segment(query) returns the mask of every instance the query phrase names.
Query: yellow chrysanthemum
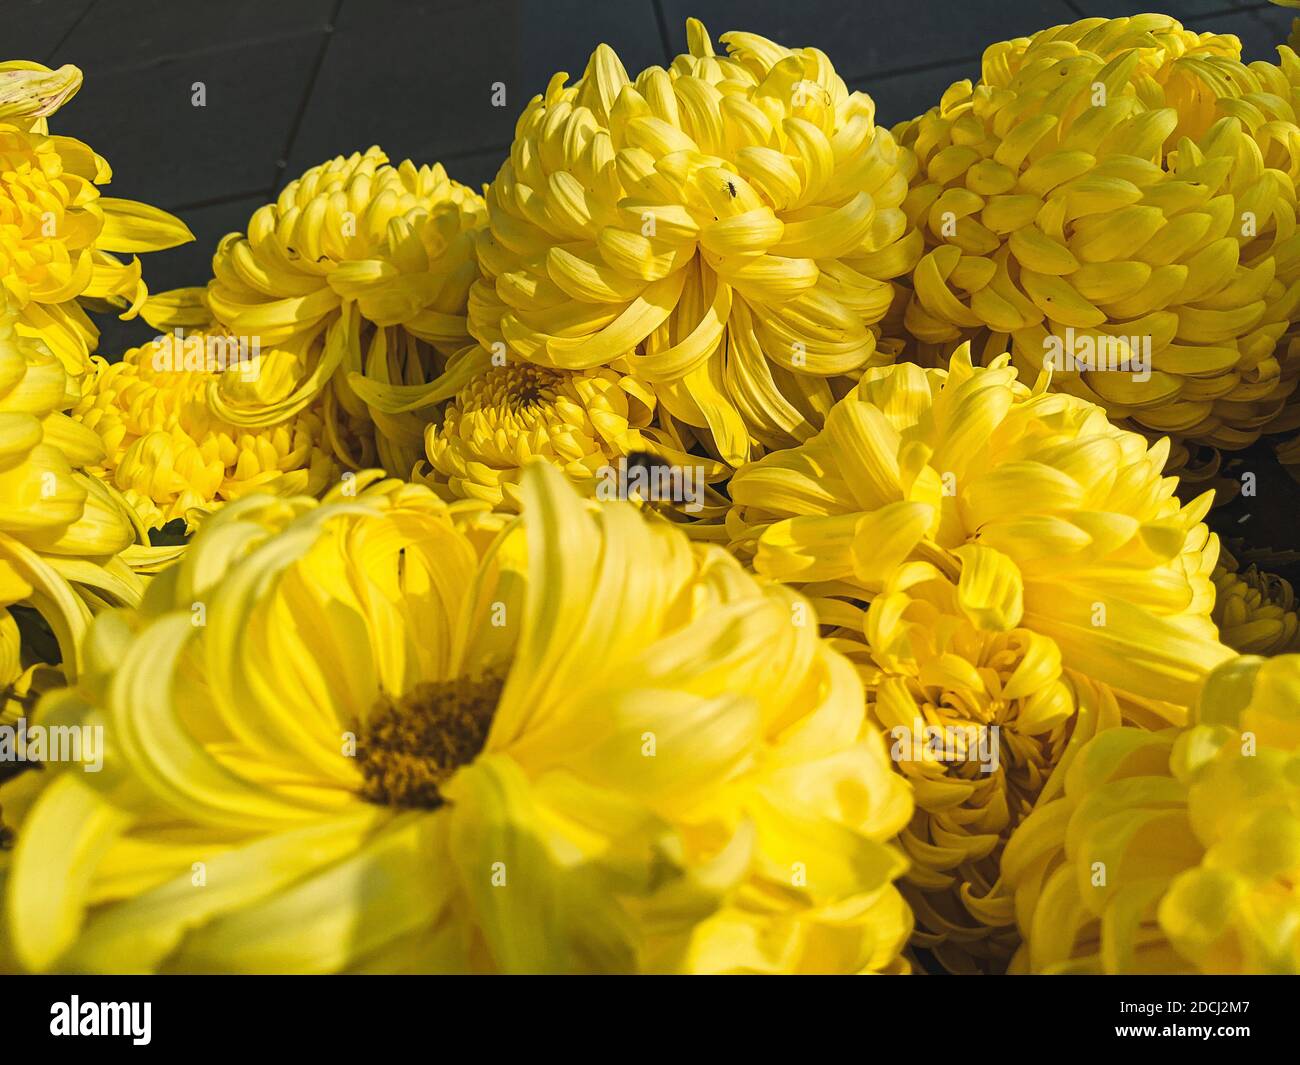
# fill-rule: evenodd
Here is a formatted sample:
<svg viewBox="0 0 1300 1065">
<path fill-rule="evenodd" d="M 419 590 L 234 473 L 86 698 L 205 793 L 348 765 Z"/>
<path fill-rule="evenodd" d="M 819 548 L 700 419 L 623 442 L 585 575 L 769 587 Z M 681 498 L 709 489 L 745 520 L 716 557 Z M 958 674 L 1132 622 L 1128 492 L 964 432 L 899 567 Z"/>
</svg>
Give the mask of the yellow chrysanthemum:
<svg viewBox="0 0 1300 1065">
<path fill-rule="evenodd" d="M 1113 426 L 1100 408 L 1070 396 L 1047 392 L 1045 374 L 1032 389 L 1021 383 L 1005 354 L 987 367 L 973 367 L 966 346 L 953 355 L 950 370 L 928 370 L 909 364 L 870 370 L 828 418 L 827 428 L 803 446 L 766 457 L 739 470 L 729 485 L 735 506 L 728 520 L 737 549 L 754 553 L 757 571 L 783 581 L 823 586 L 830 596 L 873 597 L 903 561 L 927 561 L 971 586 L 962 594 L 984 627 L 1000 631 L 1020 625 L 1056 641 L 1066 668 L 1110 686 L 1131 704 L 1155 711 L 1149 720 L 1176 719 L 1198 690 L 1206 670 L 1230 653 L 1217 642 L 1210 617 L 1218 544 L 1201 521 L 1210 506 L 1208 493 L 1183 506 L 1174 494 L 1177 479 L 1161 476 L 1169 448 Z"/>
<path fill-rule="evenodd" d="M 1219 629 L 1221 641 L 1241 654 L 1270 655 L 1300 651 L 1300 618 L 1297 614 L 1295 594 L 1290 583 L 1281 577 L 1259 571 L 1253 563 L 1242 571 L 1237 561 L 1225 549 L 1213 575 L 1216 592 L 1213 618 Z"/>
<path fill-rule="evenodd" d="M 1300 137 L 1289 105 L 1271 95 L 1285 79 L 1269 64 L 1242 64 L 1237 37 L 1190 33 L 1166 15 L 1142 15 L 1116 20 L 1089 19 L 989 48 L 980 84 L 956 83 L 938 106 L 893 131 L 918 156 L 918 170 L 905 207 L 929 246 L 917 267 L 905 320 L 910 335 L 943 351 L 965 339 L 979 339 L 990 356 L 1011 349 L 1017 366 L 1031 374 L 1054 361 L 1053 387 L 1094 402 L 1150 432 L 1229 449 L 1247 446 L 1278 413 L 1295 385 L 1296 365 L 1281 365 L 1290 347 L 1277 345 L 1300 301 L 1300 235 L 1296 231 L 1295 165 Z"/>
<path fill-rule="evenodd" d="M 1124 728 L 1104 732 L 1081 751 L 1066 777 L 1064 797 L 1037 809 L 1013 838 L 1004 857 L 1003 873 L 1015 887 L 1017 916 L 1026 939 L 1013 967 L 1020 972 L 1300 974 L 1300 659 L 1298 655 L 1237 658 L 1219 667 L 1208 680 L 1188 730 L 1153 733 Z"/>
<path fill-rule="evenodd" d="M 1208 493 L 1185 507 L 1174 497 L 1175 479 L 1161 476 L 1168 448 L 1112 426 L 1101 409 L 1076 398 L 1020 384 L 1005 355 L 986 368 L 973 367 L 963 346 L 946 372 L 905 364 L 867 371 L 854 391 L 833 409 L 822 432 L 798 448 L 772 454 L 739 470 L 729 485 L 735 506 L 727 519 L 733 545 L 762 574 L 798 586 L 810 597 L 839 649 L 855 660 L 867 682 L 871 713 L 887 730 L 998 726 L 1002 771 L 988 771 L 960 748 L 956 756 L 910 758 L 898 768 L 914 782 L 918 811 L 903 841 L 915 864 L 910 874 L 921 942 L 954 968 L 993 968 L 1008 955 L 1011 910 L 996 873 L 1001 846 L 1073 746 L 1122 717 L 1148 727 L 1181 721 L 1207 670 L 1232 653 L 1218 642 L 1210 615 L 1218 544 L 1200 521 L 1209 507 Z"/>
<path fill-rule="evenodd" d="M 724 34 L 728 56 L 717 56 L 703 25 L 687 21 L 688 53 L 675 58 L 668 70 L 652 66 L 631 81 L 614 51 L 602 44 L 575 85 L 558 73 L 519 118 L 510 157 L 488 190 L 489 226 L 479 242 L 484 278 L 470 294 L 470 331 L 488 348 L 500 343 L 513 356 L 548 367 L 583 370 L 605 365 L 648 384 L 671 416 L 708 433 L 718 456 L 733 465 L 747 460 L 753 446 L 787 446 L 814 433 L 836 398 L 836 381 L 893 358 L 894 348 L 878 350 L 879 324 L 895 297 L 892 281 L 913 267 L 922 245 L 900 210 L 913 162 L 874 121 L 874 104 L 865 94 L 848 91 L 826 56 L 815 48 L 787 49 L 750 33 Z"/>
<path fill-rule="evenodd" d="M 0 714 L 25 704 L 45 663 L 60 661 L 65 674 L 75 678 L 81 665 L 80 642 L 92 614 L 104 607 L 136 603 L 142 587 L 121 555 L 134 553 L 139 536 L 124 500 L 84 470 L 103 458 L 99 438 L 64 413 L 75 399 L 72 381 L 59 359 L 41 341 L 21 335 L 17 309 L 0 294 L 0 479 L 0 689 Z M 50 634 L 39 647 L 31 643 L 15 615 L 27 609 L 30 631 Z"/>
<path fill-rule="evenodd" d="M 604 368 L 586 371 L 561 371 L 522 362 L 493 368 L 468 383 L 447 406 L 440 421 L 426 427 L 427 466 L 417 468 L 415 476 L 447 499 L 477 499 L 512 512 L 520 509 L 519 487 L 524 466 L 539 459 L 556 466 L 582 495 L 601 499 L 630 498 L 645 480 L 645 502 L 665 502 L 673 515 L 715 526 L 717 534 L 728 503 L 709 483 L 729 474 L 725 466 L 687 453 L 683 439 L 656 425 L 655 394 L 636 380 Z M 637 468 L 644 468 L 646 475 L 638 480 Z M 695 535 L 705 537 L 702 524 Z M 655 484 L 652 474 L 664 478 Z"/>
<path fill-rule="evenodd" d="M 203 526 L 183 561 L 156 577 L 142 611 L 104 616 L 86 641 L 93 664 L 79 688 L 48 696 L 37 713 L 41 723 L 104 725 L 104 772 L 48 763 L 39 795 L 17 819 L 17 842 L 6 878 L 7 933 L 15 960 L 27 969 L 135 971 L 853 971 L 897 968 L 911 918 L 892 882 L 905 863 L 888 841 L 910 816 L 910 801 L 877 733 L 865 727 L 857 674 L 819 638 L 798 595 L 755 580 L 717 546 L 695 546 L 667 523 L 645 521 L 631 505 L 583 503 L 551 465 L 535 463 L 523 478 L 523 517 L 483 548 L 457 526 L 458 513 L 415 485 L 325 503 L 252 496 L 225 506 Z"/>
<path fill-rule="evenodd" d="M 850 618 L 851 609 L 841 605 L 842 617 L 822 618 L 866 633 L 865 660 L 860 635 L 840 637 L 839 646 L 864 664 L 870 716 L 885 730 L 893 760 L 911 785 L 918 810 L 900 840 L 913 861 L 903 889 L 918 922 L 912 944 L 929 949 L 944 967 L 955 972 L 1003 972 L 1018 943 L 1010 894 L 1001 883 L 999 866 L 1006 839 L 1037 803 L 1059 788 L 1059 768 L 1097 730 L 1119 724 L 1119 710 L 1109 689 L 1063 673 L 1060 651 L 1051 639 L 1023 627 L 987 628 L 982 610 L 972 610 L 966 581 L 958 586 L 930 563 L 916 562 L 900 567 L 869 605 L 864 622 Z"/>
<path fill-rule="evenodd" d="M 391 165 L 378 147 L 311 168 L 250 217 L 247 235 L 233 232 L 222 240 L 213 259 L 214 277 L 205 290 L 180 290 L 152 299 L 144 315 L 159 328 L 206 326 L 210 318 L 224 332 L 274 350 L 257 388 L 217 388 L 211 401 L 217 416 L 236 426 L 264 429 L 308 408 L 328 389 L 339 407 L 358 417 L 374 416 L 380 461 L 391 473 L 405 475 L 421 455 L 423 421 L 410 414 L 389 414 L 389 392 L 440 380 L 451 357 L 470 343 L 465 319 L 469 285 L 478 275 L 473 234 L 485 219 L 482 197 L 448 177 L 442 166 Z M 470 372 L 483 368 L 476 362 L 436 398 L 448 398 Z M 348 382 L 351 374 L 366 389 L 364 402 Z"/>
<path fill-rule="evenodd" d="M 124 264 L 109 253 L 134 253 L 168 248 L 194 239 L 184 224 L 169 214 L 140 203 L 101 196 L 97 186 L 112 180 L 109 165 L 86 145 L 71 138 L 48 135 L 46 118 L 79 89 L 82 72 L 68 65 L 55 72 L 35 63 L 0 63 L 0 283 L 20 312 L 19 331 L 42 339 L 74 377 L 82 373 L 99 334 L 78 302 L 100 309 L 118 308 L 126 319 L 135 316 L 147 295 L 138 258 Z"/>
<path fill-rule="evenodd" d="M 440 424 L 429 424 L 425 437 L 431 480 L 451 498 L 481 499 L 495 507 L 519 510 L 519 479 L 526 462 L 539 457 L 558 467 L 585 495 L 592 495 L 600 469 L 647 446 L 640 432 L 649 425 L 654 408 L 654 396 L 629 379 L 608 370 L 569 373 L 523 364 L 496 367 L 468 383 L 447 406 Z"/>
<path fill-rule="evenodd" d="M 1278 63 L 1254 62 L 1249 68 L 1254 81 L 1248 84 L 1242 78 L 1231 86 L 1232 92 L 1217 101 L 1218 112 L 1237 118 L 1260 148 L 1265 166 L 1275 173 L 1284 192 L 1300 186 L 1300 59 L 1290 47 L 1280 47 Z M 1281 433 L 1300 428 L 1300 398 L 1297 394 L 1297 380 L 1300 376 L 1300 331 L 1296 327 L 1297 312 L 1292 308 L 1291 327 L 1278 345 L 1274 355 L 1280 370 L 1275 394 L 1287 397 L 1286 407 L 1264 426 L 1264 432 Z M 1288 281 L 1293 280 L 1300 266 L 1289 240 L 1277 255 L 1279 276 Z M 1238 96 L 1242 89 L 1254 90 Z"/>
<path fill-rule="evenodd" d="M 94 356 L 92 374 L 72 415 L 101 438 L 106 456 L 90 471 L 116 485 L 150 529 L 181 517 L 192 530 L 196 519 L 224 502 L 256 491 L 282 495 L 318 495 L 342 473 L 328 452 L 319 405 L 265 428 L 240 428 L 224 422 L 214 414 L 208 396 L 227 374 L 255 379 L 261 358 L 275 358 L 274 352 L 251 355 L 244 362 L 227 367 L 219 356 L 226 351 L 225 338 L 217 337 L 219 352 L 202 332 L 182 338 L 169 334 L 129 351 L 115 364 Z"/>
</svg>

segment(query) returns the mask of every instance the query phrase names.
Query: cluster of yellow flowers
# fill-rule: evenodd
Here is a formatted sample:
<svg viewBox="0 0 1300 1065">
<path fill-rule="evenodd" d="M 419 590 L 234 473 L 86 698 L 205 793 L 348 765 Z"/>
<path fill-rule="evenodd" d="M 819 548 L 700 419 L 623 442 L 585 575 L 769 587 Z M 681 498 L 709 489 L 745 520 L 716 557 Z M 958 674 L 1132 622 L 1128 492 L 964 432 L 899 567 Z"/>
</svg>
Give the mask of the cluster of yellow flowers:
<svg viewBox="0 0 1300 1065">
<path fill-rule="evenodd" d="M 315 166 L 218 245 L 208 285 L 152 295 L 109 253 L 164 246 L 185 228 L 151 208 L 95 198 L 103 161 L 42 126 L 81 78 L 21 63 L 0 66 L 0 132 L 36 161 L 5 170 L 16 226 L 1 226 L 0 487 L 13 504 L 0 519 L 2 721 L 30 725 L 0 763 L 0 970 L 102 972 L 1300 972 L 1300 616 L 1289 581 L 1231 557 L 1207 522 L 1233 452 L 1268 437 L 1282 462 L 1300 466 L 1300 205 L 1300 57 L 1243 64 L 1238 40 L 1145 15 L 1081 21 L 988 48 L 979 83 L 959 82 L 927 113 L 887 131 L 821 52 L 730 32 L 723 55 L 692 19 L 685 54 L 633 77 L 603 44 L 573 85 L 560 73 L 522 111 L 509 156 L 481 196 L 433 166 L 394 164 L 377 148 Z M 116 358 L 99 357 L 78 299 L 141 314 L 165 334 Z M 148 533 L 180 518 L 194 537 L 184 546 L 150 548 Z M 57 636 L 60 655 L 34 655 L 33 613 Z M 50 199 L 68 214 L 44 237 L 37 208 Z"/>
<path fill-rule="evenodd" d="M 7 728 L 29 710 L 44 687 L 75 679 L 82 665 L 82 643 L 92 615 L 105 608 L 137 604 L 144 588 L 132 570 L 158 561 L 134 512 L 119 493 L 92 474 L 106 453 L 98 434 L 69 416 L 90 374 L 89 353 L 99 335 L 84 308 L 134 315 L 147 295 L 138 258 L 126 264 L 111 254 L 163 249 L 193 238 L 181 221 L 144 204 L 101 196 L 98 186 L 112 178 L 108 164 L 85 143 L 49 132 L 48 119 L 81 88 L 81 72 L 70 65 L 54 71 L 33 62 L 0 62 L 0 457 L 0 720 Z"/>
</svg>

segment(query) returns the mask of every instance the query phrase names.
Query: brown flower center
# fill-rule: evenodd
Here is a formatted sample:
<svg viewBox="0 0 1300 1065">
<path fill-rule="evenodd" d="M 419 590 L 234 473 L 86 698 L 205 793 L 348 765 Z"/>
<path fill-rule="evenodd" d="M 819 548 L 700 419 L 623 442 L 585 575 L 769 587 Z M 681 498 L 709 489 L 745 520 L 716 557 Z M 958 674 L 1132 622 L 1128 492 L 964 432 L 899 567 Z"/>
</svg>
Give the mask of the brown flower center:
<svg viewBox="0 0 1300 1065">
<path fill-rule="evenodd" d="M 435 809 L 445 802 L 440 790 L 460 766 L 470 763 L 484 747 L 504 682 L 504 676 L 490 673 L 480 677 L 421 683 L 397 698 L 382 692 L 359 733 L 358 759 L 364 780 L 360 796 L 371 803 L 401 807 Z"/>
</svg>

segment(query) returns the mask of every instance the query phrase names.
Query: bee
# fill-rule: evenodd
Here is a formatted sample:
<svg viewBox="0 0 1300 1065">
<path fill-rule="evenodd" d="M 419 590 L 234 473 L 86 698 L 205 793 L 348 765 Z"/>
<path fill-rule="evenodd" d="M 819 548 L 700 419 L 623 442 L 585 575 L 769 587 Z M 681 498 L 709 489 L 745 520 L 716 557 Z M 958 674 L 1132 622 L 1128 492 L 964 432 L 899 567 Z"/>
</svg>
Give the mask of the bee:
<svg viewBox="0 0 1300 1065">
<path fill-rule="evenodd" d="M 634 471 L 643 470 L 648 483 L 652 483 L 655 478 L 671 478 L 672 464 L 662 457 L 651 452 L 643 450 L 634 450 L 625 456 L 627 475 L 630 480 L 636 476 Z M 643 504 L 651 510 L 662 512 L 665 507 L 652 496 L 642 500 Z"/>
<path fill-rule="evenodd" d="M 733 181 L 728 180 L 725 184 L 724 191 L 728 191 L 732 198 L 736 198 L 738 194 L 737 189 Z"/>
<path fill-rule="evenodd" d="M 643 468 L 649 471 L 661 466 L 667 469 L 671 469 L 671 464 L 661 457 L 651 452 L 643 450 L 634 450 L 626 455 L 626 464 L 628 469 Z"/>
</svg>

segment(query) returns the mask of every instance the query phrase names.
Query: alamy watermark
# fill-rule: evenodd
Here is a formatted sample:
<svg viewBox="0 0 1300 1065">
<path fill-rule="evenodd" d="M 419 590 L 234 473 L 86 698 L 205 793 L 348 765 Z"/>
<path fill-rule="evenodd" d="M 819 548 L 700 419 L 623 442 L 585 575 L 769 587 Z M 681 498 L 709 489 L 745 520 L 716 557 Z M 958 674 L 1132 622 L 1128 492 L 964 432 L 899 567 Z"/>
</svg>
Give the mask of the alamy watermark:
<svg viewBox="0 0 1300 1065">
<path fill-rule="evenodd" d="M 1063 372 L 1129 372 L 1134 382 L 1147 382 L 1151 376 L 1152 349 L 1150 336 L 1115 336 L 1087 333 L 1076 335 L 1072 327 L 1066 327 L 1064 337 L 1052 333 L 1044 338 L 1044 367 Z"/>
<path fill-rule="evenodd" d="M 151 1041 L 151 1002 L 115 1002 L 81 1001 L 78 995 L 72 995 L 69 1001 L 56 1001 L 51 1006 L 50 1035 L 55 1036 L 100 1036 L 129 1037 L 134 1045 L 148 1045 Z"/>
<path fill-rule="evenodd" d="M 185 335 L 179 327 L 170 334 L 160 334 L 153 342 L 152 368 L 156 372 L 196 372 L 219 373 L 234 368 L 239 368 L 241 379 L 247 381 L 256 380 L 260 373 L 261 337 L 237 336 L 214 333 Z"/>
<path fill-rule="evenodd" d="M 59 725 L 51 726 L 33 725 L 29 727 L 26 718 L 19 718 L 16 725 L 0 725 L 0 763 L 12 762 L 23 763 L 81 763 L 85 772 L 99 772 L 103 765 L 103 727 L 98 725 Z"/>
<path fill-rule="evenodd" d="M 892 742 L 889 755 L 896 763 L 934 760 L 946 763 L 969 762 L 978 763 L 982 772 L 989 774 L 996 772 L 1000 764 L 1000 728 L 996 725 L 942 725 L 926 724 L 918 719 L 912 726 L 897 725 L 888 729 Z"/>
</svg>

